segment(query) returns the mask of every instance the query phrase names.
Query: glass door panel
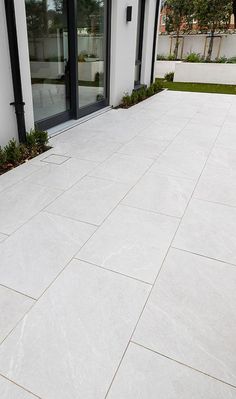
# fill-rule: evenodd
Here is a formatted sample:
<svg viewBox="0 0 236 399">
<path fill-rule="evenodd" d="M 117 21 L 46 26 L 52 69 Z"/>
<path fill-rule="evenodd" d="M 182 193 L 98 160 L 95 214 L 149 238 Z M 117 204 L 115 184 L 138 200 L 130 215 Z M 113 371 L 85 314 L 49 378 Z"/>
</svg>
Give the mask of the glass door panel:
<svg viewBox="0 0 236 399">
<path fill-rule="evenodd" d="M 97 103 L 105 99 L 105 86 L 104 82 L 106 55 L 106 28 L 105 24 L 106 6 L 106 1 L 100 0 L 77 0 L 77 11 L 78 9 L 77 22 L 78 48 L 78 63 L 79 109 Z"/>
<path fill-rule="evenodd" d="M 31 77 L 33 98 L 35 122 L 37 122 L 54 116 L 70 109 L 70 79 L 68 58 L 68 32 L 67 9 L 67 0 L 26 0 L 26 10 L 31 72 Z"/>
</svg>

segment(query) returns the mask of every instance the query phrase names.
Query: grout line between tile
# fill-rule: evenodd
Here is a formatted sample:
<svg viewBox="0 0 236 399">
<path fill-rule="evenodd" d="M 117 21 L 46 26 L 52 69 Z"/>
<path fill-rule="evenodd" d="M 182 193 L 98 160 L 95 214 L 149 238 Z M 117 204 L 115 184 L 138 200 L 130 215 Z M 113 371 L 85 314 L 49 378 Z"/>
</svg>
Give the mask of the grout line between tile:
<svg viewBox="0 0 236 399">
<path fill-rule="evenodd" d="M 162 353 L 147 347 L 135 341 L 131 341 L 131 343 L 155 354 L 165 358 L 176 363 L 188 368 L 194 371 L 204 375 L 210 378 L 222 383 L 235 389 L 236 389 L 236 385 L 231 384 L 225 381 L 211 375 L 207 373 L 193 367 L 187 364 L 177 360 L 173 358 Z"/>
<path fill-rule="evenodd" d="M 105 271 L 106 271 L 117 274 L 124 277 L 131 279 L 137 282 L 151 286 L 152 286 L 152 283 L 136 278 L 132 276 L 127 275 L 123 273 L 119 272 L 118 271 L 107 268 L 104 266 L 98 265 L 94 263 L 86 261 L 81 258 L 75 256 L 74 259 L 80 261 L 89 265 L 95 268 L 99 268 Z"/>
<path fill-rule="evenodd" d="M 9 382 L 15 385 L 20 388 L 26 392 L 30 394 L 34 397 L 38 399 L 44 399 L 40 397 L 29 390 L 20 385 L 14 381 L 8 378 L 7 377 L 0 373 L 0 376 Z"/>
</svg>

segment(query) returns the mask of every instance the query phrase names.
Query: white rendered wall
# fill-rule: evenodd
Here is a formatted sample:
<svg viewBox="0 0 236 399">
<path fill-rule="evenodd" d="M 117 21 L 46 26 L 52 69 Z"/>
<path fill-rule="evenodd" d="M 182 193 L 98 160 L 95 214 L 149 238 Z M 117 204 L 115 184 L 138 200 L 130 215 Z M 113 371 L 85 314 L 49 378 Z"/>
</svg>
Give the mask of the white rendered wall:
<svg viewBox="0 0 236 399">
<path fill-rule="evenodd" d="M 6 145 L 9 140 L 13 138 L 18 139 L 18 135 L 15 111 L 14 107 L 9 104 L 14 101 L 14 98 L 9 48 L 5 11 L 4 0 L 0 0 L 0 45 L 1 51 L 0 74 L 0 122 L 0 145 L 2 146 Z M 18 41 L 22 83 L 23 99 L 26 104 L 25 107 L 25 117 L 27 131 L 34 127 L 33 109 L 29 60 L 26 23 L 25 10 L 25 5 L 24 0 L 15 0 L 15 6 Z"/>
<path fill-rule="evenodd" d="M 0 146 L 4 146 L 11 138 L 17 138 L 17 131 L 16 120 L 14 108 L 8 104 L 14 101 L 13 88 L 11 74 L 11 68 L 9 54 L 8 39 L 6 22 L 4 0 L 0 0 L 0 45 L 1 51 L 0 74 L 0 138 Z"/>
<path fill-rule="evenodd" d="M 156 32 L 155 25 L 156 8 L 157 0 L 146 0 L 145 17 L 143 44 L 142 68 L 141 77 L 141 83 L 149 86 L 151 82 L 151 76 L 152 64 L 153 52 L 154 32 Z"/>
<path fill-rule="evenodd" d="M 155 77 L 158 78 L 164 78 L 166 74 L 171 72 L 175 72 L 176 64 L 183 62 L 181 61 L 156 61 L 155 66 Z"/>
<path fill-rule="evenodd" d="M 180 63 L 175 65 L 175 71 L 174 82 L 184 82 L 205 83 L 228 84 L 236 84 L 236 66 L 235 64 L 199 63 Z"/>
<path fill-rule="evenodd" d="M 116 0 L 112 2 L 111 36 L 111 65 L 110 70 L 111 74 L 110 79 L 110 103 L 113 107 L 119 105 L 122 98 L 125 92 L 131 93 L 134 87 L 135 73 L 136 44 L 137 32 L 137 22 L 138 0 Z M 126 22 L 126 12 L 127 6 L 133 6 L 133 14 L 131 22 Z"/>
<path fill-rule="evenodd" d="M 184 40 L 183 53 L 183 57 L 190 53 L 194 52 L 203 55 L 204 51 L 205 41 L 206 35 L 202 35 L 185 35 Z M 224 56 L 228 58 L 236 56 L 236 34 L 227 34 L 229 35 L 223 34 L 222 38 L 219 57 Z M 170 52 L 171 41 L 171 37 L 168 35 L 159 35 L 158 40 L 158 54 L 168 56 Z M 214 46 L 212 56 L 212 61 L 217 57 L 220 43 L 220 38 L 215 38 L 214 42 Z M 181 51 L 181 44 L 179 50 L 179 56 Z M 174 46 L 174 42 L 173 44 L 172 48 Z"/>
</svg>

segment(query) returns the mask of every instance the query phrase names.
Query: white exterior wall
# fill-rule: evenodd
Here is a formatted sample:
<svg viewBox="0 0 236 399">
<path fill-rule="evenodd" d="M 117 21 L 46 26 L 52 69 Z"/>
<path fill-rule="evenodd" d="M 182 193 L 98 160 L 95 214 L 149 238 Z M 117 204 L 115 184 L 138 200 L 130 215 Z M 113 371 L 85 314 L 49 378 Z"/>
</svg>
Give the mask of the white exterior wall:
<svg viewBox="0 0 236 399">
<path fill-rule="evenodd" d="M 144 31 L 143 44 L 142 69 L 141 76 L 141 83 L 149 86 L 152 82 L 150 81 L 151 77 L 152 62 L 153 52 L 154 30 L 155 26 L 156 6 L 156 0 L 146 0 L 145 19 Z"/>
<path fill-rule="evenodd" d="M 175 72 L 176 64 L 183 62 L 181 61 L 156 61 L 155 66 L 155 77 L 158 78 L 164 78 L 167 73 Z"/>
<path fill-rule="evenodd" d="M 138 4 L 138 0 L 116 0 L 112 2 L 111 35 L 111 59 L 110 74 L 111 72 L 110 81 L 110 105 L 115 106 L 119 105 L 122 98 L 125 92 L 131 93 L 134 87 L 135 73 L 136 44 L 137 32 Z M 132 22 L 126 22 L 126 12 L 127 6 L 133 6 Z"/>
<path fill-rule="evenodd" d="M 12 138 L 17 138 L 17 131 L 15 114 L 14 107 L 9 105 L 10 103 L 14 101 L 13 87 L 12 82 L 11 67 L 9 55 L 8 38 L 6 22 L 4 0 L 0 0 L 0 29 L 1 51 L 0 74 L 0 117 L 1 121 L 0 126 L 0 145 L 3 146 Z"/>
<path fill-rule="evenodd" d="M 1 120 L 0 127 L 0 145 L 2 146 L 6 145 L 9 140 L 13 138 L 18 139 L 17 125 L 16 120 L 15 110 L 14 106 L 10 106 L 10 102 L 14 102 L 14 98 L 10 58 L 8 37 L 5 11 L 4 0 L 0 0 L 0 38 L 1 44 L 0 81 L 0 116 Z M 22 83 L 23 99 L 25 103 L 25 117 L 27 130 L 30 130 L 34 125 L 32 96 L 29 59 L 28 50 L 27 33 L 24 0 L 15 0 L 16 19 L 18 39 Z"/>
</svg>

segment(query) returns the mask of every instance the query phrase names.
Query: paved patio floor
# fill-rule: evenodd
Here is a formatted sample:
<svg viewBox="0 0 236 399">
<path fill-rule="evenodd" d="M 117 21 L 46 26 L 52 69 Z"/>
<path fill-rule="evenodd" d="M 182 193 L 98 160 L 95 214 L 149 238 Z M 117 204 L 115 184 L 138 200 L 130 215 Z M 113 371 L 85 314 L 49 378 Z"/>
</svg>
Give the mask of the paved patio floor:
<svg viewBox="0 0 236 399">
<path fill-rule="evenodd" d="M 175 92 L 165 91 L 130 109 L 109 111 L 52 139 L 53 149 L 0 178 L 0 399 L 227 399 L 236 398 L 236 96 Z"/>
</svg>

